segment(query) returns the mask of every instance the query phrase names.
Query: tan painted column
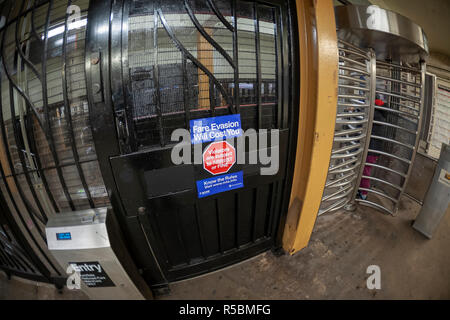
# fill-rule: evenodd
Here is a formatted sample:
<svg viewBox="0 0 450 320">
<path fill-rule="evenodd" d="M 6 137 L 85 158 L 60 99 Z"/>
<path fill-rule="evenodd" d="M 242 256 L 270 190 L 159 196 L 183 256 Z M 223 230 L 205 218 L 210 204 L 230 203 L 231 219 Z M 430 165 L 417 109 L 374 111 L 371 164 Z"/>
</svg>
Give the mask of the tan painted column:
<svg viewBox="0 0 450 320">
<path fill-rule="evenodd" d="M 213 48 L 211 44 L 197 31 L 197 59 L 212 73 L 214 72 L 213 55 Z M 199 100 L 199 108 L 201 109 L 210 108 L 210 92 L 209 77 L 198 68 Z M 212 28 L 205 28 L 205 30 L 211 37 L 212 33 Z"/>
<path fill-rule="evenodd" d="M 297 153 L 289 207 L 283 238 L 283 248 L 292 255 L 307 246 L 315 223 L 322 196 L 328 170 L 333 140 L 336 112 L 338 85 L 338 52 L 333 0 L 296 0 L 298 18 L 300 59 L 300 104 Z"/>
</svg>

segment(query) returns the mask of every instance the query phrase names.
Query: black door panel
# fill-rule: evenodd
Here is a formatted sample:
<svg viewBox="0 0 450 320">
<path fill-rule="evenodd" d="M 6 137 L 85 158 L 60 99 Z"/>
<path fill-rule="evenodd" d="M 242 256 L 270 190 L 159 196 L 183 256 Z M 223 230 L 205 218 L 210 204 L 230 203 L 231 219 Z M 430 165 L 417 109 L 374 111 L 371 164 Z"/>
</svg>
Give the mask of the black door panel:
<svg viewBox="0 0 450 320">
<path fill-rule="evenodd" d="M 133 239 L 132 244 L 137 263 L 149 283 L 154 286 L 208 272 L 245 259 L 276 246 L 280 220 L 290 186 L 296 129 L 297 87 L 296 76 L 291 73 L 297 46 L 291 39 L 293 2 L 277 1 L 198 0 L 174 1 L 139 1 L 123 0 L 110 3 L 112 11 L 109 58 L 101 44 L 90 43 L 89 48 L 96 48 L 102 56 L 109 59 L 109 64 L 102 64 L 102 77 L 111 83 L 110 87 L 105 85 L 105 98 L 101 105 L 90 94 L 91 116 L 95 119 L 97 111 L 110 104 L 115 123 L 114 133 L 108 125 L 105 133 L 97 121 L 94 136 L 103 174 L 116 212 L 122 219 L 128 236 Z M 234 163 L 228 173 L 243 172 L 243 187 L 199 198 L 196 182 L 213 177 L 201 163 L 174 165 L 171 159 L 171 152 L 176 142 L 170 140 L 173 130 L 181 128 L 189 129 L 189 120 L 240 113 L 242 129 L 266 129 L 269 137 L 274 130 L 279 130 L 279 143 L 269 140 L 268 150 L 250 148 L 249 143 L 245 145 L 245 164 Z M 279 152 L 279 169 L 274 175 L 261 175 L 261 168 L 268 165 L 247 163 L 250 155 L 262 151 Z M 105 14 L 102 21 L 91 18 L 92 25 L 101 26 L 107 22 Z M 90 39 L 101 37 L 88 27 Z M 88 69 L 88 81 L 93 82 L 92 71 Z M 228 140 L 237 148 L 237 139 Z M 209 142 L 201 145 L 203 151 Z M 153 259 L 144 259 L 147 254 Z"/>
</svg>

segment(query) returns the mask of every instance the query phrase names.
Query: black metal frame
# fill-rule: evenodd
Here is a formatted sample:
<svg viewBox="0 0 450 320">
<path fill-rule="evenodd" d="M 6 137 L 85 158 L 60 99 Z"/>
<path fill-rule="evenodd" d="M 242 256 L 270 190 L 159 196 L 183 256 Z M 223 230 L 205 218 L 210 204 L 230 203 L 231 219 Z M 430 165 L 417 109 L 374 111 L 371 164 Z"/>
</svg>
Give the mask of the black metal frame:
<svg viewBox="0 0 450 320">
<path fill-rule="evenodd" d="M 25 8 L 26 1 L 12 1 L 4 1 L 1 11 L 7 22 L 0 30 L 0 81 L 9 86 L 9 93 L 11 119 L 4 119 L 4 106 L 0 92 L 0 122 L 1 142 L 5 149 L 5 158 L 0 165 L 0 176 L 5 192 L 0 195 L 0 214 L 6 224 L 14 239 L 8 238 L 8 245 L 15 250 L 9 258 L 2 253 L 3 261 L 0 266 L 8 275 L 12 274 L 39 281 L 53 283 L 59 288 L 63 287 L 66 278 L 51 256 L 45 245 L 46 239 L 44 228 L 49 214 L 57 214 L 61 212 L 61 202 L 58 202 L 46 176 L 51 171 L 55 171 L 63 196 L 62 202 L 67 201 L 70 210 L 76 210 L 77 206 L 71 196 L 63 168 L 71 166 L 85 192 L 90 208 L 95 206 L 82 165 L 97 159 L 80 159 L 75 140 L 74 127 L 69 99 L 68 77 L 67 72 L 68 23 L 69 13 L 64 13 L 59 17 L 53 16 L 59 6 L 70 6 L 73 0 L 59 1 L 48 0 L 28 2 L 29 7 Z M 65 27 L 62 35 L 61 70 L 62 101 L 51 105 L 47 93 L 47 61 L 50 57 L 49 52 L 54 49 L 50 47 L 49 32 L 56 20 Z M 56 135 L 52 127 L 53 120 L 51 115 L 60 105 L 64 111 L 66 123 L 63 128 L 68 130 L 68 139 L 73 160 L 62 163 L 56 148 Z M 38 111 L 26 89 L 16 82 L 15 72 L 20 72 L 25 65 L 38 82 L 42 96 L 43 114 Z M 48 144 L 51 160 L 44 163 L 41 159 L 37 145 L 36 132 L 41 130 L 39 139 L 44 139 Z M 25 115 L 21 119 L 16 113 L 15 94 L 25 103 Z M 21 39 L 19 27 L 28 18 L 28 39 Z M 34 60 L 27 56 L 26 50 L 33 44 L 38 44 L 31 54 L 39 59 L 41 66 L 37 68 Z M 13 145 L 17 146 L 18 163 L 21 167 L 20 171 L 15 168 L 12 153 Z M 36 182 L 43 185 L 42 195 L 49 201 L 47 208 L 44 205 L 44 198 L 38 197 Z M 43 25 L 38 28 L 36 24 L 36 11 L 41 9 Z M 24 268 L 26 264 L 18 261 L 14 254 L 22 254 L 28 261 L 29 268 Z M 12 40 L 7 48 L 5 41 L 7 33 L 13 35 Z M 14 68 L 5 59 L 14 55 Z M 29 143 L 30 155 L 23 144 L 26 139 Z M 27 220 L 29 216 L 35 230 L 28 225 Z M 15 67 L 18 57 L 22 62 L 21 66 Z M 5 263 L 17 261 L 14 265 Z M 59 186 L 53 186 L 55 191 Z"/>
<path fill-rule="evenodd" d="M 142 274 L 150 284 L 164 285 L 168 281 L 156 256 L 164 256 L 160 249 L 153 246 L 155 239 L 152 231 L 146 230 L 150 225 L 144 206 L 132 211 L 125 207 L 115 179 L 115 173 L 110 160 L 114 156 L 130 153 L 137 156 L 143 152 L 137 152 L 133 134 L 131 116 L 126 101 L 131 98 L 127 88 L 130 79 L 126 68 L 128 63 L 126 54 L 128 49 L 126 20 L 128 1 L 92 1 L 89 10 L 85 62 L 88 88 L 101 88 L 100 91 L 89 90 L 88 95 L 91 122 L 95 144 L 104 181 L 117 217 L 122 227 L 129 247 L 139 268 L 146 267 Z M 286 177 L 283 183 L 274 183 L 273 202 L 279 204 L 273 209 L 282 215 L 275 215 L 269 223 L 275 234 L 274 246 L 281 246 L 281 228 L 284 224 L 290 193 L 296 146 L 298 118 L 298 86 L 299 78 L 297 72 L 283 72 L 284 77 L 278 77 L 279 92 L 279 110 L 277 117 L 278 128 L 290 128 L 286 141 L 288 145 Z M 277 70 L 296 70 L 298 66 L 298 40 L 296 36 L 296 17 L 294 1 L 277 1 L 260 1 L 261 5 L 285 5 L 287 9 L 276 15 L 278 28 L 287 40 L 282 42 L 280 35 L 276 35 L 277 47 Z M 206 74 L 227 101 L 230 112 L 239 112 L 239 95 L 234 95 L 234 102 L 230 99 L 220 83 L 198 60 L 189 53 L 175 37 L 163 14 L 160 9 L 155 11 L 155 20 L 160 18 L 164 28 L 182 54 L 182 66 L 185 71 L 187 58 Z M 237 50 L 233 50 L 234 54 L 225 58 L 229 63 L 233 62 L 235 89 L 238 82 Z M 169 150 L 163 139 L 161 110 L 158 105 L 157 112 L 161 148 Z M 237 49 L 237 30 L 235 25 L 223 23 L 233 33 L 233 48 Z M 207 0 L 207 4 L 216 14 L 221 21 L 225 20 L 212 0 Z M 266 249 L 266 245 L 262 244 L 253 249 L 253 255 Z M 91 63 L 91 55 L 102 57 L 96 65 Z M 201 31 L 201 26 L 192 19 L 195 26 L 207 40 L 208 35 Z M 142 193 L 141 186 L 130 186 L 138 194 Z M 236 1 L 232 0 L 231 9 L 234 16 L 236 11 Z M 185 10 L 191 16 L 189 5 L 185 2 Z M 191 113 L 185 112 L 187 125 Z M 122 54 L 122 59 L 111 59 L 118 54 Z M 261 99 L 257 104 L 261 114 Z M 213 107 L 209 115 L 214 115 L 216 111 Z M 258 83 L 261 83 L 261 74 L 259 70 Z M 200 112 L 197 117 L 209 116 Z M 112 31 L 122 31 L 120 36 Z M 261 124 L 261 116 L 256 123 Z M 159 81 L 156 73 L 155 82 Z M 185 104 L 185 111 L 190 108 Z M 145 251 L 142 244 L 147 244 Z M 111 12 L 113 16 L 110 24 Z M 185 88 L 185 102 L 187 92 Z M 123 131 L 127 136 L 123 138 Z M 128 144 L 122 141 L 131 141 Z M 158 38 L 155 34 L 154 41 Z"/>
</svg>

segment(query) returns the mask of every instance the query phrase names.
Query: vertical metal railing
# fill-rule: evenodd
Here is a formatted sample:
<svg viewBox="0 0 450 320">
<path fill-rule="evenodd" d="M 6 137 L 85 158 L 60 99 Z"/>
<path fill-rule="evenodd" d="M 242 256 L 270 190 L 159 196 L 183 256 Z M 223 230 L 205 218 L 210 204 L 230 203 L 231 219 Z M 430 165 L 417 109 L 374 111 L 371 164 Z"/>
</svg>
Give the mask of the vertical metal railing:
<svg viewBox="0 0 450 320">
<path fill-rule="evenodd" d="M 378 103 L 374 107 L 373 127 L 370 133 L 367 153 L 371 158 L 365 157 L 366 161 L 361 169 L 364 173 L 360 177 L 357 183 L 359 195 L 355 200 L 361 204 L 373 207 L 382 211 L 393 215 L 397 212 L 400 199 L 406 187 L 415 157 L 419 139 L 424 96 L 425 63 L 421 62 L 414 66 L 391 62 L 376 61 L 376 77 L 377 83 L 375 91 Z M 366 180 L 366 187 L 360 185 L 362 178 Z M 363 192 L 368 196 L 362 197 Z"/>
<path fill-rule="evenodd" d="M 89 125 L 84 67 L 84 45 L 87 7 L 89 0 L 56 0 L 36 1 L 28 0 L 16 1 L 8 0 L 3 2 L 0 10 L 6 21 L 0 29 L 0 160 L 0 196 L 2 203 L 0 217 L 4 216 L 0 230 L 0 269 L 30 278 L 39 276 L 42 280 L 56 283 L 65 277 L 47 250 L 44 228 L 49 216 L 67 211 L 102 206 L 109 203 L 98 165 Z M 78 8 L 79 15 L 71 16 L 74 6 Z"/>
<path fill-rule="evenodd" d="M 369 50 L 365 51 L 343 41 L 339 41 L 339 65 L 338 98 L 335 132 L 329 168 L 319 214 L 338 210 L 353 202 L 357 188 L 361 165 L 363 163 L 365 148 L 367 141 L 367 134 L 370 130 L 372 113 L 373 80 L 374 57 L 373 52 Z"/>
</svg>

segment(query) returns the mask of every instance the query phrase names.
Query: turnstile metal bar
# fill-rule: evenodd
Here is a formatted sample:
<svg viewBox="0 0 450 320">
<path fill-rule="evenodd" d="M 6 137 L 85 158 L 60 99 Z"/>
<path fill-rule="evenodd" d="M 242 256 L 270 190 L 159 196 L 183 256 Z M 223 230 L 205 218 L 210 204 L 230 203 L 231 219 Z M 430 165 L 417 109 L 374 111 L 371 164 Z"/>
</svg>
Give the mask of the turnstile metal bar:
<svg viewBox="0 0 450 320">
<path fill-rule="evenodd" d="M 406 176 L 407 175 L 391 168 L 386 167 L 378 164 L 371 163 L 367 163 L 364 165 L 375 167 L 384 170 L 397 174 L 405 178 Z"/>
<path fill-rule="evenodd" d="M 394 214 L 394 211 L 387 208 L 377 203 L 366 200 L 359 199 L 355 199 L 355 201 L 361 204 L 381 210 L 386 212 L 392 215 Z"/>
<path fill-rule="evenodd" d="M 363 190 L 372 193 L 374 193 L 392 201 L 393 203 L 397 203 L 398 201 L 398 199 L 396 199 L 388 195 L 387 194 L 380 191 L 369 188 L 364 188 L 360 187 L 359 190 Z"/>
<path fill-rule="evenodd" d="M 336 111 L 336 123 L 333 146 L 328 173 L 321 205 L 318 214 L 339 210 L 349 203 L 356 188 L 356 181 L 361 163 L 363 162 L 362 155 L 367 137 L 367 126 L 370 113 L 371 87 L 372 79 L 369 74 L 371 59 L 370 54 L 343 41 L 339 41 L 339 66 L 338 101 Z"/>
<path fill-rule="evenodd" d="M 411 145 L 395 140 L 384 137 L 373 135 L 371 135 L 371 139 L 375 139 L 382 140 L 388 142 L 394 143 L 407 148 L 414 150 L 415 148 L 415 146 L 413 145 Z"/>
<path fill-rule="evenodd" d="M 386 156 L 391 157 L 395 159 L 399 160 L 408 164 L 412 163 L 411 162 L 411 160 L 407 159 L 385 152 L 379 150 L 369 149 L 369 152 L 375 153 Z"/>
<path fill-rule="evenodd" d="M 387 77 L 380 75 L 377 74 L 377 79 L 379 79 L 387 81 L 394 82 L 406 85 L 413 86 L 419 88 L 420 88 L 423 86 L 420 84 L 407 81 L 404 81 Z"/>
<path fill-rule="evenodd" d="M 375 106 L 375 109 L 381 110 L 389 112 L 395 113 L 408 117 L 415 119 L 419 119 L 419 116 L 403 111 L 390 108 L 388 108 L 380 106 Z"/>
</svg>

